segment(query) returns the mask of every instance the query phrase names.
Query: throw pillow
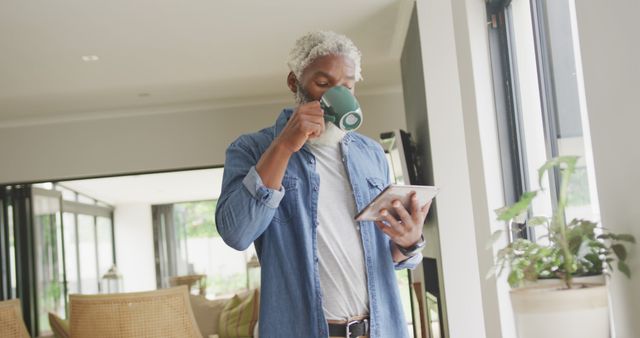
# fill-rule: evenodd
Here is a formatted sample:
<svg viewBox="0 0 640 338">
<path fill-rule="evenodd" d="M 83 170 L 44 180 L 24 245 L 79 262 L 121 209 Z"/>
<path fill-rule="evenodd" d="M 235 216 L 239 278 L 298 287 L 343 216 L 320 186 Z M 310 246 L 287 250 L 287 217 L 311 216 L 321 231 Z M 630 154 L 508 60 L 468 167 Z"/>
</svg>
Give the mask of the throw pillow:
<svg viewBox="0 0 640 338">
<path fill-rule="evenodd" d="M 219 332 L 218 324 L 220 315 L 225 305 L 230 300 L 227 298 L 222 299 L 208 300 L 206 297 L 198 295 L 190 295 L 190 301 L 192 310 L 199 329 L 203 337 L 208 337 Z"/>
<path fill-rule="evenodd" d="M 254 328 L 258 320 L 259 310 L 259 291 L 256 289 L 239 294 L 234 295 L 225 306 L 220 316 L 219 327 L 219 334 L 221 338 L 244 338 L 253 337 Z"/>
<path fill-rule="evenodd" d="M 69 329 L 69 320 L 64 320 L 55 314 L 50 312 L 49 311 L 48 316 L 50 326 L 55 338 L 70 338 Z"/>
</svg>

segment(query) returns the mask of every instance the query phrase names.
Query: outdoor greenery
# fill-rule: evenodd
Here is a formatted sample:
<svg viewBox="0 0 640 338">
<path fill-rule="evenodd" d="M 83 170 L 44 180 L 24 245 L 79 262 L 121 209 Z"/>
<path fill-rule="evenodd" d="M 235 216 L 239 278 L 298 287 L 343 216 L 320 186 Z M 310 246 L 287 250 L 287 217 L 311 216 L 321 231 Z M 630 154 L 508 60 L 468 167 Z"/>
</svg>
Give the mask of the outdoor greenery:
<svg viewBox="0 0 640 338">
<path fill-rule="evenodd" d="M 589 205 L 591 201 L 590 200 L 588 179 L 587 174 L 587 169 L 584 167 L 580 168 L 575 168 L 575 171 L 571 177 L 568 189 L 567 205 L 574 206 L 578 206 Z"/>
<path fill-rule="evenodd" d="M 241 290 L 246 289 L 247 285 L 246 273 L 236 273 L 229 275 L 220 275 L 222 274 L 209 275 L 207 276 L 206 285 L 207 290 L 214 293 L 216 295 L 231 295 Z"/>
<path fill-rule="evenodd" d="M 527 282 L 534 282 L 540 279 L 558 278 L 562 280 L 567 288 L 573 288 L 573 277 L 605 274 L 614 271 L 613 266 L 630 278 L 630 270 L 627 264 L 627 246 L 636 242 L 635 238 L 628 234 L 614 234 L 591 221 L 582 219 L 574 219 L 568 222 L 565 218 L 565 210 L 572 190 L 570 186 L 578 158 L 573 156 L 565 156 L 551 159 L 538 170 L 540 186 L 544 175 L 548 170 L 556 168 L 560 171 L 560 186 L 557 206 L 551 217 L 543 216 L 528 217 L 530 204 L 542 190 L 526 192 L 514 205 L 497 210 L 499 220 L 526 225 L 516 231 L 524 231 L 528 228 L 545 227 L 548 233 L 548 243 L 541 243 L 519 238 L 497 252 L 497 263 L 489 274 L 501 275 L 507 267 L 509 269 L 508 282 L 513 287 L 521 286 Z M 504 232 L 500 230 L 491 235 L 494 241 L 501 237 Z"/>
<path fill-rule="evenodd" d="M 176 224 L 183 224 L 186 228 L 186 238 L 202 237 L 204 238 L 215 237 L 219 237 L 215 222 L 215 213 L 217 202 L 217 200 L 212 200 L 208 201 L 178 203 L 174 205 L 174 215 L 176 215 Z"/>
</svg>

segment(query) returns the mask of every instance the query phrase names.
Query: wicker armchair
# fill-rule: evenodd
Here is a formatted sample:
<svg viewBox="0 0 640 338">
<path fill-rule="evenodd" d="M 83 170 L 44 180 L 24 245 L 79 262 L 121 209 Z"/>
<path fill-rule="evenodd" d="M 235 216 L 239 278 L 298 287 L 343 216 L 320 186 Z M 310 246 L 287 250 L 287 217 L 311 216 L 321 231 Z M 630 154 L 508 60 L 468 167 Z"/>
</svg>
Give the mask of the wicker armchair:
<svg viewBox="0 0 640 338">
<path fill-rule="evenodd" d="M 5 301 L 0 301 L 0 337 L 7 338 L 31 338 L 22 319 L 21 302 L 17 299 Z"/>
<path fill-rule="evenodd" d="M 127 293 L 103 295 L 70 295 L 70 337 L 75 338 L 95 337 L 108 338 L 182 337 L 189 338 L 202 338 L 191 309 L 187 287 L 179 287 L 139 293 Z"/>
</svg>

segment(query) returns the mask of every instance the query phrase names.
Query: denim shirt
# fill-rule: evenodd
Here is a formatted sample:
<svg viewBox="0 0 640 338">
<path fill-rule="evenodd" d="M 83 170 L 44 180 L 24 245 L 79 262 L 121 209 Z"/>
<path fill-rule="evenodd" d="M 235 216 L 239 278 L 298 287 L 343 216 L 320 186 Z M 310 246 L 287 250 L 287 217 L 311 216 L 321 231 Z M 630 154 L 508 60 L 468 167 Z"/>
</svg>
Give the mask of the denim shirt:
<svg viewBox="0 0 640 338">
<path fill-rule="evenodd" d="M 263 338 L 306 337 L 328 337 L 328 326 L 323 312 L 318 263 L 317 241 L 319 176 L 315 168 L 315 158 L 306 145 L 290 157 L 280 191 L 265 187 L 255 169 L 255 165 L 274 139 L 283 129 L 293 111 L 285 108 L 278 118 L 275 125 L 252 134 L 242 135 L 229 146 L 226 153 L 222 190 L 216 209 L 216 222 L 219 234 L 228 245 L 238 250 L 245 250 L 253 242 L 261 264 L 261 290 L 259 336 Z M 360 233 L 364 251 L 370 310 L 370 338 L 403 338 L 409 336 L 394 269 L 414 268 L 423 259 L 420 254 L 399 263 L 393 263 L 390 238 L 372 222 L 360 222 Z M 362 209 L 389 184 L 389 171 L 385 155 L 379 143 L 354 132 L 348 132 L 341 142 L 343 160 L 351 185 L 358 210 Z"/>
</svg>

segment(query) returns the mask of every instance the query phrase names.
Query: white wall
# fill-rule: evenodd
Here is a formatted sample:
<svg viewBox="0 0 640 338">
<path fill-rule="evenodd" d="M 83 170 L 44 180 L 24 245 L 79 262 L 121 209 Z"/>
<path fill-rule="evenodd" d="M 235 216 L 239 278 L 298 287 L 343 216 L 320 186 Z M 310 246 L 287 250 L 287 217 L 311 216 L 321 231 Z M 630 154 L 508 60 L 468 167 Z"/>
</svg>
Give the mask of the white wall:
<svg viewBox="0 0 640 338">
<path fill-rule="evenodd" d="M 500 247 L 506 245 L 506 236 L 490 250 L 486 248 L 488 240 L 493 232 L 500 229 L 504 230 L 505 224 L 496 220 L 494 211 L 505 204 L 496 111 L 493 92 L 491 66 L 488 41 L 488 26 L 486 22 L 486 7 L 482 0 L 452 1 L 461 93 L 468 165 L 473 211 L 477 258 L 482 296 L 482 304 L 484 311 L 484 323 L 487 337 L 500 337 L 504 338 L 515 337 L 515 328 L 509 293 L 510 289 L 505 277 L 485 279 L 485 276 L 494 264 L 494 255 Z"/>
<path fill-rule="evenodd" d="M 229 143 L 241 134 L 255 131 L 272 124 L 283 107 L 292 105 L 289 101 L 270 100 L 265 103 L 253 103 L 231 107 L 190 110 L 178 110 L 172 113 L 154 113 L 142 115 L 112 117 L 52 123 L 36 123 L 32 125 L 0 126 L 0 156 L 2 163 L 0 174 L 0 183 L 5 183 L 77 178 L 159 170 L 165 170 L 220 165 L 224 164 L 224 152 Z M 364 90 L 357 93 L 365 115 L 365 120 L 360 132 L 377 140 L 380 132 L 406 127 L 401 89 L 397 88 L 384 88 L 376 90 Z"/>
<path fill-rule="evenodd" d="M 484 249 L 493 228 L 500 225 L 494 222 L 492 210 L 502 205 L 503 199 L 495 116 L 488 51 L 484 1 L 417 1 L 418 16 L 426 95 L 427 113 L 420 118 L 427 119 L 434 184 L 442 189 L 436 202 L 448 323 L 450 337 L 495 337 L 510 336 L 513 324 L 503 326 L 500 321 L 500 312 L 509 311 L 501 303 L 495 279 L 487 281 L 484 277 L 493 262 L 492 251 Z"/>
<path fill-rule="evenodd" d="M 124 292 L 132 292 L 152 290 L 156 289 L 155 258 L 153 240 L 152 217 L 151 206 L 148 204 L 128 204 L 115 206 L 114 216 L 116 255 L 118 269 L 123 276 Z"/>
<path fill-rule="evenodd" d="M 640 209 L 637 205 L 640 186 L 640 155 L 638 133 L 640 122 L 640 112 L 638 101 L 640 90 L 640 46 L 638 35 L 640 31 L 640 3 L 636 0 L 620 0 L 611 2 L 576 1 L 576 16 L 581 51 L 587 112 L 587 126 L 590 137 L 602 225 L 614 232 L 635 234 L 636 239 L 640 240 Z M 614 318 L 614 327 L 618 338 L 637 338 L 640 331 L 640 323 L 637 319 L 640 312 L 640 248 L 636 246 L 630 253 L 632 280 L 628 280 L 620 273 L 615 274 L 610 284 L 611 302 Z"/>
<path fill-rule="evenodd" d="M 420 160 L 422 168 L 418 182 L 433 186 L 432 160 L 429 136 L 429 127 L 427 123 L 427 106 L 423 63 L 417 11 L 414 4 L 410 22 L 408 27 L 400 60 L 402 72 L 403 91 L 406 117 L 407 121 L 407 129 L 416 145 L 416 157 Z M 443 334 L 446 338 L 449 334 L 446 294 L 444 283 L 439 231 L 437 218 L 438 208 L 437 198 L 430 210 L 429 217 L 423 229 L 423 233 L 427 243 L 423 251 L 424 258 L 436 259 L 436 271 L 425 271 L 423 264 L 418 266 L 411 272 L 412 284 L 421 283 L 426 286 L 425 274 L 434 273 L 438 275 L 439 303 L 441 309 L 439 323 Z M 418 312 L 414 308 L 414 319 L 418 320 L 419 313 L 427 313 L 427 304 L 422 303 Z M 420 335 L 419 330 L 415 332 Z"/>
</svg>

